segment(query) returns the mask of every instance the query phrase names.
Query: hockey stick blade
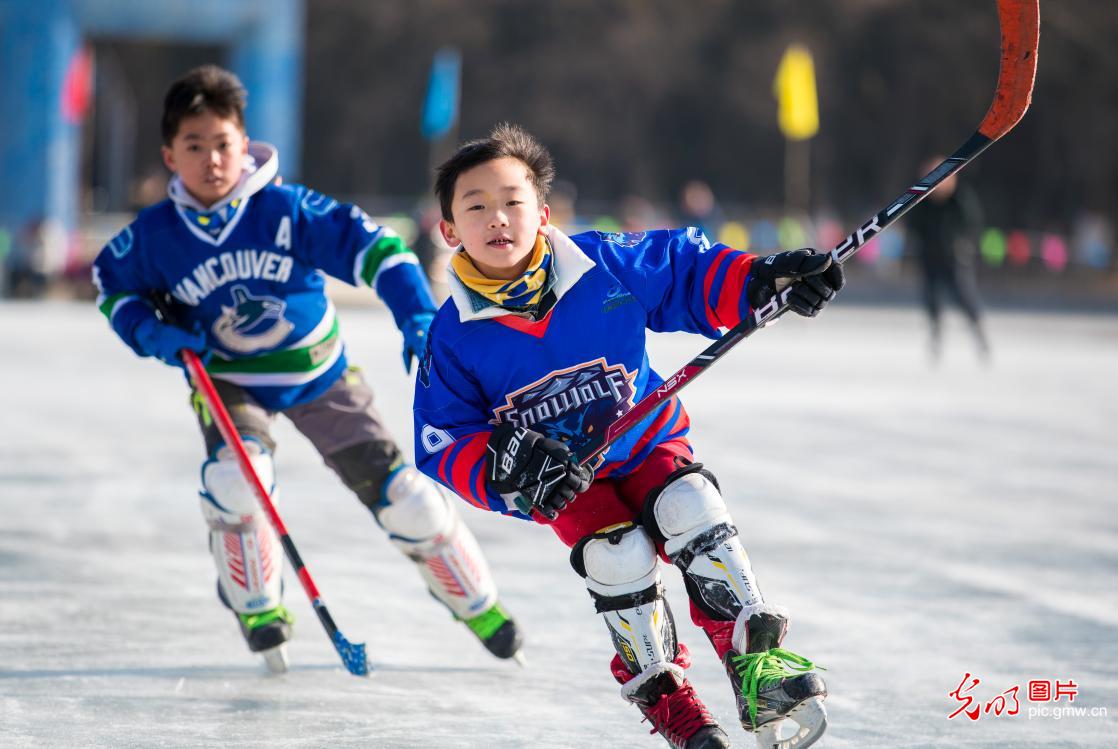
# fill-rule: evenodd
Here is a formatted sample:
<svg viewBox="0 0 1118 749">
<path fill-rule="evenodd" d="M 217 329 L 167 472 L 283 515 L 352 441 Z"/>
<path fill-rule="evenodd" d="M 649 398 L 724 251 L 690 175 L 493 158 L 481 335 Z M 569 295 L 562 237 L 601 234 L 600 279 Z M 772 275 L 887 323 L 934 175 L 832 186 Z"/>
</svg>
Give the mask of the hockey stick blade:
<svg viewBox="0 0 1118 749">
<path fill-rule="evenodd" d="M 351 643 L 344 637 L 340 631 L 334 631 L 333 636 L 333 643 L 349 673 L 358 676 L 367 676 L 369 672 L 365 643 Z"/>
<path fill-rule="evenodd" d="M 836 262 L 843 263 L 877 235 L 925 198 L 945 179 L 961 169 L 994 142 L 1010 131 L 1022 118 L 1030 105 L 1036 71 L 1039 36 L 1039 0 L 996 0 L 1000 29 L 1001 58 L 997 86 L 991 106 L 974 134 L 949 157 L 881 211 L 872 217 L 830 252 Z M 653 391 L 649 393 L 580 451 L 579 460 L 584 466 L 604 452 L 625 433 L 646 418 L 736 345 L 788 310 L 787 297 L 792 292 L 790 286 L 759 307 Z"/>
</svg>

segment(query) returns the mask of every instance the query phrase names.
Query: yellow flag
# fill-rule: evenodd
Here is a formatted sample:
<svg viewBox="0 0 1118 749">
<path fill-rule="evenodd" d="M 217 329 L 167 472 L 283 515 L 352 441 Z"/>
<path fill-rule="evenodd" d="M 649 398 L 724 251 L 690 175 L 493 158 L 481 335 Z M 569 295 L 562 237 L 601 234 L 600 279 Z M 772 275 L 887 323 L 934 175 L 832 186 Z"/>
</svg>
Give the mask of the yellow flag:
<svg viewBox="0 0 1118 749">
<path fill-rule="evenodd" d="M 818 107 L 812 54 L 803 46 L 794 44 L 788 47 L 779 65 L 774 82 L 774 93 L 778 100 L 778 124 L 785 137 L 790 140 L 803 140 L 811 138 L 818 132 L 819 124 Z"/>
</svg>

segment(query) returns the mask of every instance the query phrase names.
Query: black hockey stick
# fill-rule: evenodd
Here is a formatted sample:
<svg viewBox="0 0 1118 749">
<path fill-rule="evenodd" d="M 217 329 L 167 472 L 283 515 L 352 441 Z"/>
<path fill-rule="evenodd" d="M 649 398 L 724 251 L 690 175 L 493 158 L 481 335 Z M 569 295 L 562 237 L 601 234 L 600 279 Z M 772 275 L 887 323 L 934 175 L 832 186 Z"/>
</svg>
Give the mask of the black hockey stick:
<svg viewBox="0 0 1118 749">
<path fill-rule="evenodd" d="M 830 253 L 836 262 L 843 263 L 874 237 L 897 220 L 934 190 L 943 180 L 959 171 L 990 145 L 1010 131 L 1024 115 L 1030 104 L 1036 70 L 1039 35 L 1039 0 L 996 0 L 1001 33 L 1001 60 L 996 92 L 992 104 L 977 130 L 958 150 L 849 236 Z M 784 289 L 730 330 L 668 379 L 657 389 L 649 393 L 579 452 L 580 463 L 585 465 L 606 450 L 632 427 L 647 417 L 736 345 L 789 310 L 787 299 L 790 289 Z"/>
</svg>

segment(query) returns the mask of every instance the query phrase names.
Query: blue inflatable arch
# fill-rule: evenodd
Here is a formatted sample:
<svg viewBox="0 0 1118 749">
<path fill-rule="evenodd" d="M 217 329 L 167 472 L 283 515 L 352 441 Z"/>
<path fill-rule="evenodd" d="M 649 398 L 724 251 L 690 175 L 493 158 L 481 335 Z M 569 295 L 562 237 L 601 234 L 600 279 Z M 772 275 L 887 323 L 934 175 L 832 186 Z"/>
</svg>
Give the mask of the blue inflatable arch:
<svg viewBox="0 0 1118 749">
<path fill-rule="evenodd" d="M 251 137 L 276 144 L 281 154 L 281 173 L 290 180 L 299 178 L 304 7 L 301 0 L 0 0 L 0 242 L 8 241 L 32 221 L 47 221 L 72 235 L 77 223 L 82 123 L 68 112 L 75 73 L 80 77 L 81 52 L 84 37 L 142 38 L 225 46 L 229 51 L 230 67 L 241 77 L 250 94 L 251 105 L 246 113 L 246 129 Z"/>
</svg>

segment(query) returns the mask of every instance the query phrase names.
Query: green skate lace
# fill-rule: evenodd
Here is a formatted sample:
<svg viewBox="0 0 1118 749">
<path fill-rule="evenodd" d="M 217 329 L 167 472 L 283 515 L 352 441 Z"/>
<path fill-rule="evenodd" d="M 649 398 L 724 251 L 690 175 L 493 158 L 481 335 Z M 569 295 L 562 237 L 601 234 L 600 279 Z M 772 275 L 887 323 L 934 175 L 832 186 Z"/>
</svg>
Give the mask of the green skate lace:
<svg viewBox="0 0 1118 749">
<path fill-rule="evenodd" d="M 747 699 L 751 721 L 756 727 L 757 697 L 759 688 L 768 686 L 796 673 L 810 671 L 816 668 L 811 661 L 790 651 L 780 648 L 773 648 L 767 651 L 738 655 L 732 657 L 736 673 L 742 678 L 741 690 Z"/>
<path fill-rule="evenodd" d="M 259 627 L 278 620 L 289 624 L 293 624 L 294 618 L 284 606 L 281 605 L 273 609 L 256 614 L 238 614 L 245 627 L 250 631 L 254 630 Z"/>
<path fill-rule="evenodd" d="M 499 604 L 495 604 L 491 608 L 475 617 L 465 620 L 466 625 L 474 632 L 477 637 L 483 641 L 487 640 L 495 634 L 505 622 L 509 620 L 508 614 L 502 610 Z"/>
</svg>

